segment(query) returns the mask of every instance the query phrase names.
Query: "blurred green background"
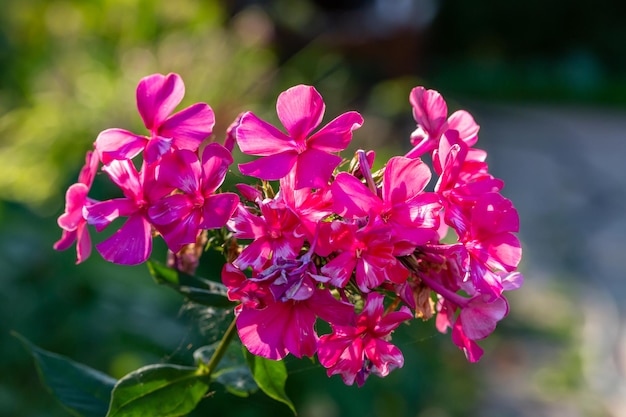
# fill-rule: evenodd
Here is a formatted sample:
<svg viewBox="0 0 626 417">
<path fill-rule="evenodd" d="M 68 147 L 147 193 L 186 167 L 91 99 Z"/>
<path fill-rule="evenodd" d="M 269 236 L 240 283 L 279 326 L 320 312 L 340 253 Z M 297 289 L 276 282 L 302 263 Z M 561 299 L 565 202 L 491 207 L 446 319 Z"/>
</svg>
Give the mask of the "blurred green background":
<svg viewBox="0 0 626 417">
<path fill-rule="evenodd" d="M 364 388 L 345 387 L 338 377 L 327 379 L 324 370 L 309 361 L 289 360 L 288 393 L 303 417 L 364 416 L 621 416 L 626 412 L 621 396 L 626 386 L 626 343 L 619 294 L 624 269 L 621 234 L 596 234 L 590 241 L 585 224 L 600 231 L 602 213 L 609 213 L 617 231 L 624 230 L 622 188 L 621 156 L 626 156 L 623 139 L 626 102 L 626 3 L 608 0 L 584 1 L 469 2 L 458 0 L 314 0 L 181 0 L 166 2 L 143 0 L 3 0 L 0 16 L 0 363 L 0 416 L 68 416 L 38 381 L 30 356 L 9 332 L 14 329 L 45 349 L 57 352 L 118 377 L 142 365 L 164 361 L 190 363 L 193 350 L 215 336 L 210 318 L 197 330 L 193 318 L 204 312 L 185 310 L 178 295 L 154 284 L 144 265 L 131 268 L 106 264 L 97 253 L 77 267 L 73 251 L 58 253 L 51 248 L 60 235 L 55 219 L 63 210 L 65 188 L 73 182 L 98 132 L 112 126 L 143 132 L 133 99 L 138 79 L 152 73 L 179 72 L 188 86 L 183 106 L 199 101 L 210 103 L 216 114 L 215 138 L 222 141 L 225 129 L 241 111 L 253 110 L 266 119 L 275 120 L 274 102 L 278 93 L 297 83 L 314 84 L 327 102 L 326 121 L 347 110 L 359 110 L 367 121 L 355 135 L 354 146 L 376 150 L 381 157 L 407 152 L 409 133 L 415 128 L 407 98 L 411 87 L 422 85 L 442 91 L 452 109 L 469 108 L 483 128 L 479 146 L 489 151 L 493 172 L 508 183 L 505 193 L 521 210 L 526 287 L 510 297 L 511 313 L 483 345 L 487 353 L 479 364 L 469 364 L 447 335 L 438 334 L 432 322 L 402 326 L 394 339 L 405 354 L 406 366 L 383 380 L 372 377 Z M 193 415 L 288 416 L 289 409 L 258 394 L 244 401 L 217 389 Z M 587 246 L 613 240 L 613 252 L 603 251 L 595 260 L 614 269 L 604 270 L 585 260 Z M 604 139 L 615 160 L 586 158 Z M 166 249 L 158 244 L 152 257 L 162 260 Z"/>
</svg>

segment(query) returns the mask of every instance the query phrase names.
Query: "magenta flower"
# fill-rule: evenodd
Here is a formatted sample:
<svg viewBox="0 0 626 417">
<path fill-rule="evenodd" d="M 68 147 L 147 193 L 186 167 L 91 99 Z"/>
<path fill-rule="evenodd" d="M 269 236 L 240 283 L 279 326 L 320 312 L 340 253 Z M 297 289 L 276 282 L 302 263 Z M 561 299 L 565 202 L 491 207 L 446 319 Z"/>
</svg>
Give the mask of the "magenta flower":
<svg viewBox="0 0 626 417">
<path fill-rule="evenodd" d="M 383 377 L 389 374 L 392 370 L 403 366 L 404 360 L 402 353 L 397 347 L 389 343 L 390 335 L 402 322 L 412 319 L 413 315 L 408 308 L 403 306 L 399 311 L 384 314 L 383 295 L 373 292 L 368 295 L 363 311 L 356 317 L 356 326 L 346 326 L 333 324 L 331 334 L 320 337 L 317 352 L 319 361 L 327 370 L 328 377 L 339 373 L 346 384 L 351 385 L 356 381 L 359 387 L 363 385 L 370 373 Z"/>
<path fill-rule="evenodd" d="M 234 215 L 227 225 L 234 233 L 234 237 L 240 239 L 254 239 L 240 254 L 234 262 L 235 266 L 243 270 L 251 266 L 254 271 L 261 271 L 269 259 L 295 259 L 299 254 L 305 239 L 299 218 L 281 201 L 267 199 L 258 203 L 262 216 L 253 215 L 244 205 L 239 205 Z"/>
<path fill-rule="evenodd" d="M 211 134 L 215 121 L 214 114 L 211 108 L 205 103 L 196 103 L 175 114 L 171 114 L 181 102 L 185 92 L 184 83 L 178 74 L 171 73 L 166 76 L 159 74 L 155 74 L 145 77 L 139 82 L 136 92 L 137 107 L 145 126 L 150 132 L 150 137 L 141 136 L 122 129 L 108 129 L 100 133 L 95 143 L 96 149 L 101 153 L 102 161 L 106 164 L 113 160 L 131 159 L 144 150 L 144 159 L 149 163 L 153 163 L 171 149 L 184 149 L 192 151 L 196 151 L 202 141 Z"/>
<path fill-rule="evenodd" d="M 335 212 L 343 217 L 354 218 L 373 216 L 377 222 L 389 225 L 396 246 L 395 255 L 406 255 L 412 252 L 417 245 L 421 245 L 437 237 L 437 230 L 439 226 L 439 212 L 441 208 L 440 198 L 434 193 L 425 193 L 424 189 L 430 180 L 431 174 L 430 169 L 421 160 L 402 157 L 395 157 L 390 159 L 386 167 L 383 179 L 381 196 L 376 195 L 359 180 L 355 177 L 347 173 L 339 173 L 331 186 Z"/>
<path fill-rule="evenodd" d="M 224 227 L 240 201 L 235 193 L 227 193 L 215 194 L 216 190 L 222 185 L 229 166 L 232 162 L 232 156 L 226 148 L 216 143 L 211 143 L 203 150 L 201 163 L 195 153 L 187 150 L 176 151 L 164 156 L 161 161 L 157 178 L 158 182 L 182 191 L 157 200 L 148 210 L 149 218 L 162 235 L 170 250 L 176 254 L 184 245 L 194 243 L 199 232 L 204 229 L 212 229 Z"/>
<path fill-rule="evenodd" d="M 448 110 L 446 102 L 436 90 L 427 90 L 423 87 L 415 87 L 410 94 L 410 102 L 413 108 L 413 115 L 418 126 L 411 136 L 411 143 L 415 146 L 405 157 L 415 158 L 436 149 L 443 134 L 450 130 L 456 131 L 460 137 L 468 146 L 472 146 L 477 142 L 479 127 L 468 112 L 460 110 L 447 117 Z"/>
<path fill-rule="evenodd" d="M 96 152 L 89 151 L 86 155 L 86 159 L 85 164 L 79 173 L 78 182 L 70 186 L 66 193 L 66 204 L 64 213 L 58 219 L 58 225 L 63 230 L 61 238 L 53 245 L 54 249 L 60 251 L 68 249 L 76 242 L 77 259 L 76 261 L 77 265 L 87 259 L 91 253 L 91 239 L 88 230 L 86 220 L 83 215 L 83 208 L 96 202 L 87 196 L 92 184 L 99 165 L 99 160 Z"/>
<path fill-rule="evenodd" d="M 279 95 L 276 106 L 278 117 L 287 131 L 287 135 L 250 112 L 243 115 L 235 132 L 237 143 L 243 153 L 261 156 L 258 160 L 238 165 L 243 174 L 267 180 L 278 180 L 286 176 L 291 172 L 295 172 L 295 188 L 322 188 L 327 185 L 333 171 L 342 159 L 334 153 L 344 150 L 348 145 L 352 137 L 352 131 L 360 127 L 364 121 L 358 112 L 348 112 L 341 115 L 313 134 L 314 129 L 320 124 L 324 113 L 325 105 L 320 94 L 312 86 L 298 85 L 287 90 Z"/>
<path fill-rule="evenodd" d="M 150 255 L 152 248 L 152 229 L 147 214 L 149 203 L 152 199 L 150 193 L 154 179 L 152 172 L 145 163 L 142 170 L 139 174 L 130 160 L 113 160 L 103 168 L 115 184 L 121 188 L 126 197 L 99 202 L 85 207 L 84 212 L 88 223 L 95 226 L 97 231 L 101 231 L 114 220 L 121 216 L 128 218 L 122 227 L 106 240 L 96 245 L 97 249 L 106 261 L 119 264 L 132 265 L 144 262 Z"/>
<path fill-rule="evenodd" d="M 339 301 L 332 296 L 329 290 L 318 288 L 316 284 L 321 277 L 316 273 L 315 266 L 305 254 L 300 260 L 286 261 L 281 265 L 274 265 L 255 278 L 247 279 L 242 272 L 231 266 L 226 266 L 222 273 L 222 280 L 229 289 L 229 298 L 243 302 L 237 309 L 237 326 L 241 341 L 251 353 L 271 359 L 282 359 L 289 353 L 298 357 L 315 355 L 318 337 L 314 327 L 317 317 L 327 321 L 347 325 L 353 317 L 353 307 L 350 303 Z"/>
</svg>

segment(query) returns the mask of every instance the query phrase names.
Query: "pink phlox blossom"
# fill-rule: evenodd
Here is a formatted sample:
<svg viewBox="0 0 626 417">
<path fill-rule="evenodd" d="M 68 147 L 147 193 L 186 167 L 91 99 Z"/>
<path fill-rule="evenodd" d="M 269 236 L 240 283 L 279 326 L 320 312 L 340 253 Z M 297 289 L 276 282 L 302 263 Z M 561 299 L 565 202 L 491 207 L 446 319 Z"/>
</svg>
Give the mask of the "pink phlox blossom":
<svg viewBox="0 0 626 417">
<path fill-rule="evenodd" d="M 262 156 L 254 161 L 238 165 L 241 172 L 246 175 L 268 180 L 279 180 L 293 171 L 295 175 L 295 188 L 322 188 L 327 185 L 333 171 L 341 161 L 341 157 L 335 154 L 347 148 L 352 136 L 352 132 L 363 124 L 363 119 L 358 112 L 348 112 L 339 116 L 315 133 L 312 132 L 320 125 L 324 114 L 325 105 L 320 94 L 312 86 L 298 85 L 287 90 L 279 95 L 276 108 L 278 117 L 287 132 L 287 134 L 259 118 L 252 112 L 244 113 L 235 131 L 236 140 L 243 154 Z"/>
<path fill-rule="evenodd" d="M 237 308 L 237 326 L 241 341 L 247 348 L 253 354 L 276 360 L 284 358 L 289 352 L 298 357 L 315 355 L 318 337 L 315 328 L 316 317 L 346 325 L 350 323 L 353 317 L 353 306 L 349 303 L 335 299 L 328 289 L 319 288 L 314 285 L 312 264 L 306 260 L 301 262 L 295 261 L 284 261 L 282 266 L 275 265 L 265 273 L 249 279 L 240 271 L 232 265 L 225 267 L 222 273 L 222 280 L 229 289 L 229 298 L 243 302 Z"/>
<path fill-rule="evenodd" d="M 138 135 L 122 129 L 113 128 L 102 131 L 96 140 L 95 145 L 101 155 L 103 163 L 107 164 L 112 160 L 118 160 L 131 159 L 144 150 L 144 159 L 149 163 L 155 162 L 164 154 L 173 149 L 184 149 L 196 152 L 201 142 L 211 135 L 215 120 L 213 111 L 207 103 L 196 103 L 172 115 L 172 113 L 182 100 L 185 93 L 184 83 L 178 74 L 171 73 L 167 75 L 155 74 L 145 77 L 139 82 L 136 92 L 137 107 L 145 126 L 151 132 L 149 137 Z"/>
<path fill-rule="evenodd" d="M 277 197 L 298 216 L 309 241 L 313 241 L 317 228 L 318 223 L 333 213 L 333 201 L 330 187 L 315 189 L 304 188 L 296 189 L 295 184 L 294 171 L 280 180 L 280 188 Z"/>
<path fill-rule="evenodd" d="M 438 194 L 423 191 L 431 178 L 431 172 L 427 165 L 419 159 L 411 159 L 403 157 L 392 157 L 385 168 L 380 196 L 373 192 L 354 176 L 347 173 L 339 173 L 331 186 L 335 212 L 341 216 L 351 218 L 357 218 L 367 216 L 373 216 L 373 223 L 382 223 L 390 226 L 395 246 L 395 256 L 409 255 L 418 246 L 437 238 L 437 230 L 439 226 L 439 212 L 442 206 Z"/>
<path fill-rule="evenodd" d="M 405 155 L 406 157 L 415 158 L 434 150 L 438 147 L 440 138 L 448 131 L 455 131 L 468 146 L 472 146 L 477 142 L 479 127 L 469 113 L 463 110 L 456 111 L 448 118 L 448 110 L 446 102 L 436 90 L 427 90 L 423 87 L 415 87 L 410 94 L 409 100 L 412 106 L 414 118 L 417 124 L 417 128 L 411 135 L 411 142 L 415 147 Z"/>
<path fill-rule="evenodd" d="M 194 243 L 200 230 L 221 228 L 227 223 L 240 200 L 235 193 L 215 193 L 222 184 L 230 165 L 233 160 L 230 152 L 220 144 L 210 142 L 203 151 L 201 162 L 194 152 L 183 150 L 171 152 L 161 158 L 157 179 L 158 183 L 180 190 L 155 202 L 148 210 L 149 218 L 163 237 L 172 252 L 176 253 L 186 244 Z"/>
<path fill-rule="evenodd" d="M 259 203 L 260 216 L 253 214 L 250 209 L 240 203 L 227 225 L 234 233 L 234 237 L 238 239 L 254 239 L 251 243 L 245 247 L 234 262 L 235 266 L 243 270 L 250 267 L 255 271 L 261 271 L 270 259 L 293 259 L 297 257 L 303 245 L 305 238 L 298 216 L 280 200 L 274 199 L 265 199 Z"/>
<path fill-rule="evenodd" d="M 398 260 L 394 255 L 394 243 L 391 236 L 391 231 L 388 225 L 367 226 L 359 229 L 356 224 L 335 221 L 324 224 L 320 232 L 320 245 L 327 248 L 332 247 L 338 254 L 322 267 L 321 271 L 323 275 L 331 277 L 331 285 L 343 288 L 355 273 L 355 281 L 361 291 L 366 293 L 387 281 L 398 283 L 404 282 L 410 273 Z M 330 232 L 324 232 L 330 227 Z"/>
<path fill-rule="evenodd" d="M 76 263 L 79 264 L 88 258 L 91 253 L 91 240 L 87 226 L 87 222 L 83 215 L 83 207 L 96 203 L 96 201 L 87 197 L 96 174 L 99 164 L 99 159 L 97 153 L 93 151 L 87 151 L 85 163 L 80 172 L 78 178 L 78 182 L 70 186 L 66 193 L 66 203 L 64 213 L 60 215 L 57 222 L 62 231 L 62 237 L 53 245 L 54 249 L 59 251 L 69 249 L 75 242 L 77 255 Z"/>
<path fill-rule="evenodd" d="M 356 317 L 356 325 L 348 326 L 333 324 L 331 334 L 321 336 L 318 343 L 318 358 L 320 362 L 327 370 L 328 377 L 339 373 L 346 384 L 351 385 L 356 381 L 358 386 L 362 386 L 371 373 L 381 377 L 387 376 L 392 370 L 403 366 L 405 360 L 400 350 L 389 342 L 391 333 L 404 321 L 410 320 L 413 316 L 409 309 L 404 306 L 398 311 L 385 313 L 383 303 L 384 295 L 372 291 L 368 296 L 363 311 Z"/>
<path fill-rule="evenodd" d="M 84 207 L 84 214 L 88 223 L 95 226 L 97 231 L 101 231 L 118 217 L 128 217 L 123 226 L 107 239 L 95 246 L 105 260 L 119 264 L 132 265 L 144 262 L 150 255 L 152 248 L 152 228 L 148 216 L 148 209 L 152 201 L 156 201 L 156 195 L 152 195 L 154 190 L 160 190 L 160 187 L 154 186 L 154 171 L 151 167 L 144 163 L 140 174 L 130 160 L 114 160 L 102 168 L 123 192 L 125 197 L 103 201 Z"/>
<path fill-rule="evenodd" d="M 499 297 L 504 288 L 500 272 L 513 272 L 521 259 L 521 246 L 517 237 L 513 234 L 519 230 L 519 218 L 517 212 L 510 201 L 497 193 L 485 193 L 478 200 L 471 210 L 467 225 L 462 228 L 464 232 L 459 235 L 460 244 L 450 245 L 449 258 L 456 261 L 459 269 L 465 272 L 466 278 L 475 290 L 483 294 L 488 294 L 493 298 Z M 470 291 L 469 287 L 464 290 Z"/>
</svg>

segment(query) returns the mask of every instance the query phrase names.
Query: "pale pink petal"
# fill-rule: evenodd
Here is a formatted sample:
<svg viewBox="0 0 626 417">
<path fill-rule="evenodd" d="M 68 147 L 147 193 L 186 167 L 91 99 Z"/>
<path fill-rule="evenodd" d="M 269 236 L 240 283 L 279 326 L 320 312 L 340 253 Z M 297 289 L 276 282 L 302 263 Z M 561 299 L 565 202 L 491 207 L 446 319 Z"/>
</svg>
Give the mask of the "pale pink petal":
<svg viewBox="0 0 626 417">
<path fill-rule="evenodd" d="M 244 113 L 239 124 L 235 130 L 235 136 L 239 147 L 243 153 L 252 155 L 267 156 L 288 151 L 296 152 L 296 145 L 293 139 L 288 136 L 270 124 L 260 119 L 251 112 Z"/>
<path fill-rule="evenodd" d="M 325 107 L 323 100 L 320 94 L 316 91 L 314 87 L 302 85 L 298 85 L 291 88 L 280 94 L 278 98 L 276 108 L 278 117 L 292 138 L 297 141 L 303 141 L 321 122 L 324 113 Z"/>
<path fill-rule="evenodd" d="M 459 137 L 470 147 L 476 143 L 478 139 L 478 132 L 480 128 L 471 115 L 471 114 L 464 110 L 460 110 L 453 113 L 448 119 L 448 129 L 452 129 L 459 132 Z"/>
<path fill-rule="evenodd" d="M 508 291 L 519 289 L 523 285 L 524 279 L 523 275 L 519 272 L 505 273 L 507 272 L 502 272 L 498 274 L 500 276 L 503 287 L 503 290 Z"/>
<path fill-rule="evenodd" d="M 338 166 L 341 161 L 341 157 L 334 155 L 315 149 L 309 149 L 298 155 L 295 167 L 295 189 L 310 188 L 323 188 L 327 186 L 334 169 Z"/>
<path fill-rule="evenodd" d="M 233 162 L 232 154 L 224 147 L 216 143 L 211 143 L 203 150 L 202 157 L 202 177 L 203 181 L 202 190 L 204 195 L 211 194 L 221 186 L 228 170 L 229 165 Z"/>
<path fill-rule="evenodd" d="M 266 180 L 278 180 L 286 176 L 296 163 L 298 158 L 296 151 L 288 151 L 260 158 L 251 162 L 239 164 L 239 168 L 242 174 L 247 176 L 251 176 Z"/>
<path fill-rule="evenodd" d="M 343 217 L 354 218 L 363 217 L 373 213 L 380 213 L 382 206 L 381 200 L 358 179 L 349 173 L 341 172 L 335 177 L 335 181 L 331 184 L 331 189 L 333 201 L 333 209 L 335 213 Z"/>
<path fill-rule="evenodd" d="M 171 73 L 166 76 L 159 74 L 153 74 L 142 79 L 139 83 L 136 92 L 137 107 L 147 129 L 155 133 L 164 120 L 168 117 L 181 102 L 185 92 L 184 83 L 178 74 Z"/>
<path fill-rule="evenodd" d="M 203 141 L 211 135 L 215 122 L 214 112 L 208 104 L 202 103 L 196 103 L 176 113 L 165 120 L 158 130 L 160 136 L 168 137 L 173 139 L 173 145 L 178 149 L 186 149 L 195 152 Z"/>
<path fill-rule="evenodd" d="M 99 153 L 103 163 L 107 164 L 113 160 L 119 160 L 132 159 L 142 151 L 148 142 L 146 137 L 137 135 L 122 129 L 113 128 L 102 131 L 98 136 L 94 144 L 96 151 Z"/>
<path fill-rule="evenodd" d="M 410 102 L 413 107 L 413 114 L 416 121 L 431 137 L 437 138 L 445 131 L 447 116 L 447 106 L 441 95 L 436 90 L 427 90 L 422 87 L 415 87 L 410 94 Z"/>
<path fill-rule="evenodd" d="M 471 340 L 479 340 L 488 337 L 495 329 L 498 321 L 505 317 L 508 312 L 508 304 L 503 297 L 497 298 L 491 302 L 484 301 L 482 297 L 478 296 L 471 301 L 468 306 L 462 309 L 460 315 L 462 319 L 463 329 L 465 336 Z"/>
<path fill-rule="evenodd" d="M 358 113 L 353 111 L 342 114 L 330 122 L 309 138 L 307 142 L 307 147 L 316 149 L 327 152 L 339 152 L 347 148 L 352 138 L 352 132 L 362 126 L 363 122 L 363 117 Z"/>
<path fill-rule="evenodd" d="M 220 194 L 212 195 L 204 199 L 203 215 L 202 222 L 198 225 L 202 229 L 213 229 L 220 228 L 226 225 L 239 203 L 239 197 L 233 193 L 224 193 Z"/>
<path fill-rule="evenodd" d="M 139 264 L 147 260 L 151 252 L 152 248 L 151 225 L 140 215 L 135 215 L 128 218 L 125 224 L 108 239 L 96 245 L 97 249 L 105 260 L 113 263 L 125 265 L 134 265 Z"/>
<path fill-rule="evenodd" d="M 70 231 L 75 230 L 81 222 L 84 222 L 83 211 L 83 207 L 87 200 L 87 195 L 89 191 L 88 186 L 82 183 L 76 183 L 69 187 L 66 193 L 66 204 L 65 211 L 57 220 L 58 226 L 65 230 Z"/>
</svg>

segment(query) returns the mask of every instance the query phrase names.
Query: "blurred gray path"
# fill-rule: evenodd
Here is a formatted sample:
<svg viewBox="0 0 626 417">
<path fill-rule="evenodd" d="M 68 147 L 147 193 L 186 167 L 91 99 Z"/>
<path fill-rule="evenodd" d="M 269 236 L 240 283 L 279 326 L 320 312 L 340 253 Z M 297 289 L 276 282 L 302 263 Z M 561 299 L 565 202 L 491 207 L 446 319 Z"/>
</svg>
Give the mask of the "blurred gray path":
<svg viewBox="0 0 626 417">
<path fill-rule="evenodd" d="M 626 110 L 546 106 L 525 106 L 475 103 L 468 107 L 481 126 L 478 147 L 488 150 L 490 170 L 507 183 L 503 193 L 514 202 L 520 213 L 521 227 L 520 237 L 524 247 L 523 271 L 526 279 L 525 287 L 511 301 L 513 315 L 519 299 L 520 310 L 528 315 L 530 320 L 567 321 L 574 334 L 572 345 L 560 352 L 530 343 L 519 357 L 524 358 L 523 368 L 506 375 L 491 375 L 495 388 L 484 400 L 485 416 L 626 416 L 626 252 Z M 583 376 L 582 386 L 571 386 L 571 392 L 553 400 L 546 398 L 534 384 L 563 355 L 565 350 L 580 362 L 579 367 Z"/>
</svg>

